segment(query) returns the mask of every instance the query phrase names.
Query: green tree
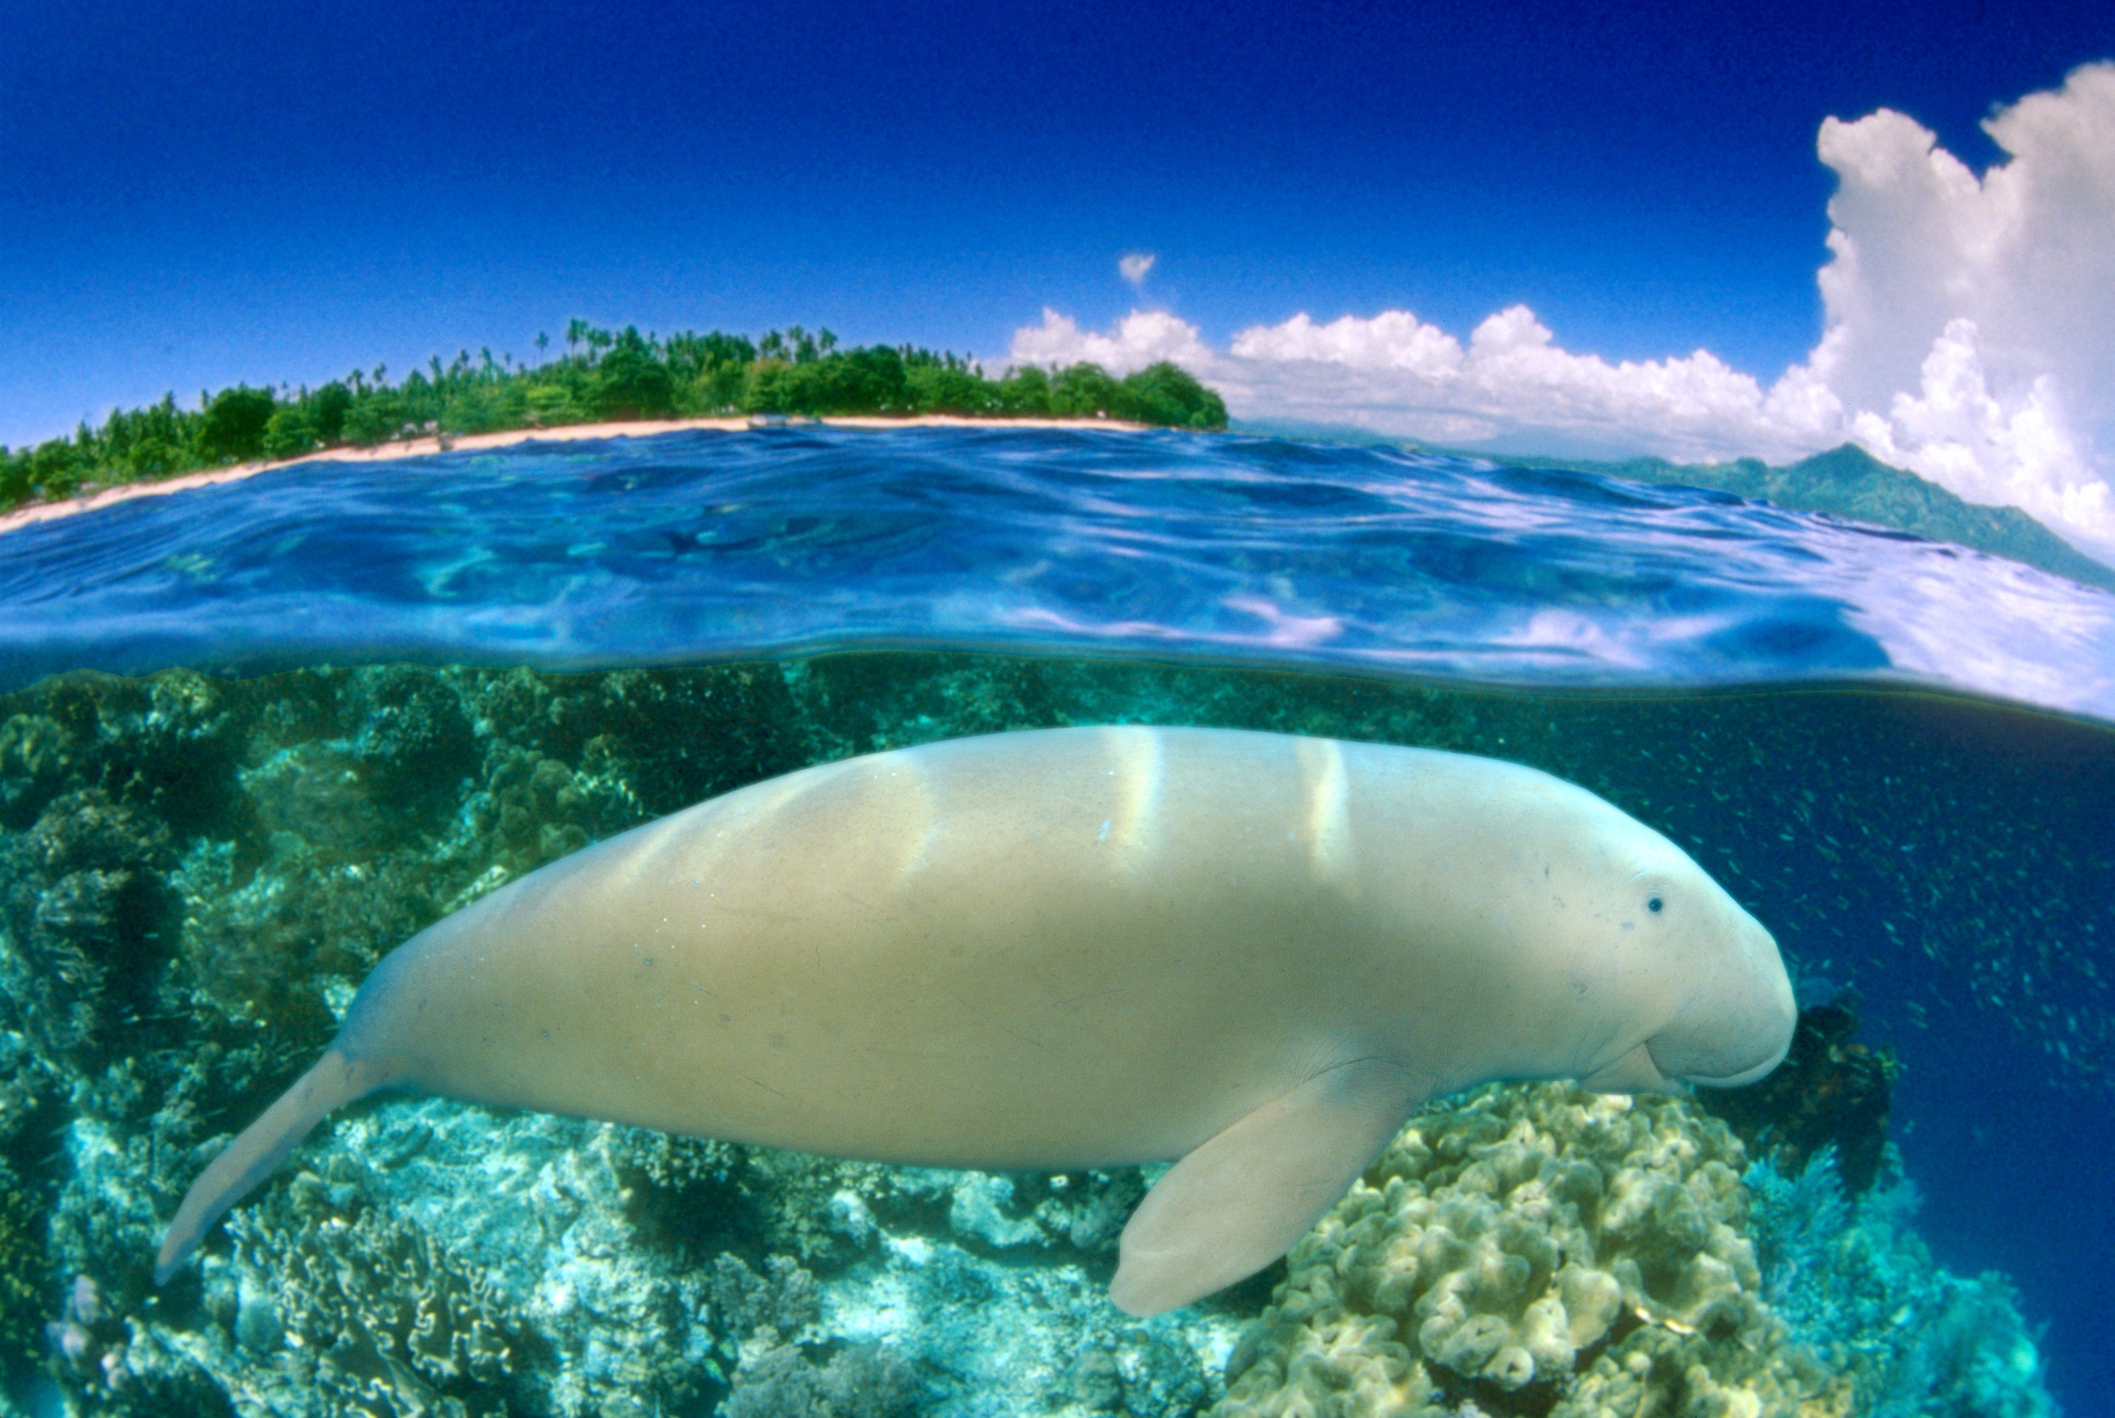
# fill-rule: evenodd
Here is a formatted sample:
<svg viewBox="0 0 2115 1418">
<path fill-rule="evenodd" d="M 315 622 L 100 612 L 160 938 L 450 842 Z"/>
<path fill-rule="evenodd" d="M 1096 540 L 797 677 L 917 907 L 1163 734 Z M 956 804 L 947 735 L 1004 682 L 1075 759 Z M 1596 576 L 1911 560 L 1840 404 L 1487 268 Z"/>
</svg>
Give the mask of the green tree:
<svg viewBox="0 0 2115 1418">
<path fill-rule="evenodd" d="M 0 450 L 0 507 L 8 507 L 26 500 L 31 496 L 33 479 L 31 453 L 27 450 L 11 453 Z"/>
<path fill-rule="evenodd" d="M 534 385 L 524 391 L 528 423 L 532 426 L 544 427 L 583 422 L 587 417 L 574 401 L 570 391 L 561 384 Z"/>
<path fill-rule="evenodd" d="M 271 414 L 261 439 L 262 452 L 275 460 L 299 457 L 313 450 L 318 442 L 314 419 L 308 409 L 298 404 L 280 407 Z"/>
<path fill-rule="evenodd" d="M 1128 415 L 1136 420 L 1174 427 L 1223 430 L 1229 421 L 1226 408 L 1219 394 L 1204 387 L 1196 378 L 1172 362 L 1162 361 L 1126 376 L 1121 385 L 1133 403 Z"/>
<path fill-rule="evenodd" d="M 780 413 L 799 412 L 791 405 L 797 394 L 792 377 L 794 366 L 784 360 L 766 356 L 751 363 L 746 369 L 740 407 L 746 413 Z"/>
<path fill-rule="evenodd" d="M 1081 362 L 1062 370 L 1050 388 L 1050 410 L 1055 415 L 1063 417 L 1090 417 L 1116 414 L 1125 402 L 1121 386 L 1104 368 L 1091 362 Z"/>
<path fill-rule="evenodd" d="M 325 445 L 336 444 L 342 437 L 344 419 L 353 402 L 353 392 L 342 382 L 334 380 L 322 386 L 309 400 L 308 409 L 317 439 Z"/>
<path fill-rule="evenodd" d="M 157 434 L 150 434 L 135 441 L 125 454 L 124 466 L 133 477 L 144 479 L 160 478 L 182 470 L 188 462 L 183 449 L 178 443 Z"/>
<path fill-rule="evenodd" d="M 72 441 L 59 437 L 41 444 L 29 455 L 29 484 L 31 491 L 48 498 L 64 497 L 73 492 L 87 472 L 87 467 Z"/>
<path fill-rule="evenodd" d="M 919 363 L 906 371 L 914 409 L 918 412 L 974 415 L 993 411 L 997 405 L 997 395 L 994 387 L 969 370 L 952 364 Z"/>
<path fill-rule="evenodd" d="M 257 458 L 263 454 L 265 432 L 277 406 L 271 391 L 240 386 L 218 392 L 206 401 L 203 418 L 198 430 L 197 444 L 200 457 L 209 462 L 223 462 Z"/>
<path fill-rule="evenodd" d="M 599 380 L 598 408 L 607 417 L 666 418 L 673 410 L 675 384 L 668 368 L 657 358 L 656 351 L 634 327 L 628 326 L 611 340 L 610 347 L 598 362 Z"/>
<path fill-rule="evenodd" d="M 357 401 L 349 408 L 342 422 L 341 433 L 346 442 L 358 447 L 373 447 L 394 437 L 405 422 L 400 406 L 392 391 L 376 390 Z"/>
<path fill-rule="evenodd" d="M 885 346 L 873 346 L 825 356 L 824 365 L 840 371 L 834 391 L 844 412 L 872 414 L 906 411 L 910 406 L 907 374 L 899 351 Z M 825 332 L 833 345 L 835 340 Z"/>
<path fill-rule="evenodd" d="M 1026 366 L 1012 372 L 997 384 L 998 408 L 1006 414 L 1029 416 L 1047 415 L 1051 413 L 1051 381 L 1046 371 L 1037 366 Z"/>
</svg>

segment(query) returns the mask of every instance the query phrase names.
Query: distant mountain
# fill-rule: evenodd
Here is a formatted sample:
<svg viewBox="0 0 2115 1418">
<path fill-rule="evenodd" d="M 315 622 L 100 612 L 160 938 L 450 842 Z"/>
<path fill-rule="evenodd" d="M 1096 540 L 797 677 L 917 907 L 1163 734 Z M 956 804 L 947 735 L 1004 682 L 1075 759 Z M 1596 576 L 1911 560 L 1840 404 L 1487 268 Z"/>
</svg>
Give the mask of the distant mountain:
<svg viewBox="0 0 2115 1418">
<path fill-rule="evenodd" d="M 1883 463 L 1851 443 L 1783 467 L 1772 467 L 1752 458 L 1727 463 L 1678 465 L 1656 457 L 1615 462 L 1463 452 L 1327 425 L 1235 421 L 1232 431 L 1323 441 L 1406 448 L 1480 458 L 1520 467 L 1575 470 L 1657 484 L 1709 488 L 1792 510 L 1821 513 L 1895 529 L 2007 558 L 2081 583 L 2115 591 L 2115 569 L 2084 554 L 2020 509 L 1972 504 L 1913 473 Z"/>
</svg>

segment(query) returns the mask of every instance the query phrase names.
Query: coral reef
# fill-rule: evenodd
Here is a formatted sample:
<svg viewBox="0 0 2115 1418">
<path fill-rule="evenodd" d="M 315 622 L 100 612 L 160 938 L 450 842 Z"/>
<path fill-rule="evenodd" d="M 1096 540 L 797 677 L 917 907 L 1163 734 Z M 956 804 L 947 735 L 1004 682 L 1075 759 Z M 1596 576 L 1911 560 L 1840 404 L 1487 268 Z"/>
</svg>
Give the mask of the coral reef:
<svg viewBox="0 0 2115 1418">
<path fill-rule="evenodd" d="M 2046 1388 L 2041 1355 L 2010 1284 L 1997 1273 L 1962 1279 L 1936 1267 L 1925 1245 L 1908 1226 L 1919 1200 L 1890 1145 L 1881 1159 L 1877 1183 L 1852 1200 L 1831 1145 L 1822 1147 L 1795 1176 L 1785 1176 L 1769 1158 L 1748 1169 L 1754 1237 L 1766 1296 L 1799 1337 L 1821 1349 L 1854 1383 L 1861 1411 L 1892 1418 L 1939 1414 L 1986 1415 L 1990 1418 L 2052 1418 L 2057 1408 Z"/>
<path fill-rule="evenodd" d="M 446 1415 L 450 1418 L 507 1411 L 505 1379 L 517 1338 L 489 1280 L 451 1259 L 429 1233 L 401 1217 L 358 1205 L 356 1187 L 303 1172 L 264 1203 L 229 1220 L 232 1254 L 202 1276 L 201 1306 L 213 1322 L 191 1332 L 190 1357 L 231 1380 L 229 1398 L 239 1406 L 277 1414 L 308 1407 L 322 1411 Z"/>
<path fill-rule="evenodd" d="M 1813 1031 L 1839 1111 L 1811 1109 L 1812 1080 L 1743 1121 L 1761 1165 L 1691 1104 L 1508 1088 L 1426 1112 L 1284 1268 L 1176 1314 L 1135 1323 L 1105 1301 L 1118 1231 L 1147 1184 L 1141 1170 L 1000 1176 L 890 1168 L 396 1096 L 342 1110 L 207 1241 L 199 1261 L 158 1292 L 146 1276 L 159 1231 L 202 1162 L 315 1059 L 357 984 L 385 952 L 432 919 L 589 840 L 802 763 L 965 733 L 1065 723 L 1183 721 L 1430 744 L 1536 762 L 1666 826 L 1767 918 L 1794 954 L 1845 948 L 1862 911 L 1981 932 L 1991 981 L 2060 994 L 2083 957 L 2045 925 L 2083 877 L 2014 814 L 1952 795 L 1941 833 L 1923 795 L 1874 781 L 1792 702 L 1754 713 L 1706 700 L 1632 704 L 1469 695 L 1403 685 L 1059 660 L 871 653 L 798 662 L 567 676 L 487 669 L 318 669 L 258 678 L 68 676 L 0 699 L 0 1346 L 16 1393 L 44 1375 L 40 1411 L 164 1418 L 508 1413 L 685 1418 L 728 1413 L 1179 1418 L 1203 1412 L 1582 1414 L 1833 1412 L 1852 1396 L 1878 1413 L 2045 1413 L 2036 1340 L 2002 1279 L 1946 1276 L 1917 1245 L 1884 1153 L 1871 1188 L 1849 1187 L 1855 1132 L 1870 1152 L 1886 1110 L 1846 1032 Z M 1844 779 L 1843 793 L 1936 848 L 1913 856 L 1827 814 L 1811 780 L 1744 793 L 1741 810 L 1710 794 L 1730 745 Z M 2038 883 L 2035 913 L 1980 895 L 1999 856 Z M 1794 827 L 1845 868 L 1823 899 L 1812 863 L 1770 854 Z M 2066 1068 L 2104 1069 L 2090 1017 L 2064 1029 Z"/>
<path fill-rule="evenodd" d="M 723 1418 L 900 1418 L 916 1411 L 922 1387 L 910 1366 L 889 1346 L 869 1343 L 840 1351 L 818 1364 L 794 1346 L 766 1341 L 744 1364 L 721 1411 Z"/>
<path fill-rule="evenodd" d="M 102 787 L 88 787 L 53 797 L 29 827 L 0 848 L 0 917 L 0 981 L 12 1020 L 47 1065 L 62 1070 L 91 1068 L 130 1042 L 128 1026 L 145 1005 L 147 989 L 174 930 L 172 903 L 162 878 L 173 857 L 172 833 L 164 820 L 112 797 Z"/>
<path fill-rule="evenodd" d="M 49 1262 L 41 1229 L 42 1214 L 23 1190 L 21 1182 L 10 1167 L 0 1161 L 0 1355 L 6 1355 L 5 1368 L 18 1368 L 39 1349 L 39 1342 L 45 1335 L 45 1298 L 51 1286 Z"/>
<path fill-rule="evenodd" d="M 1443 1413 L 1471 1404 L 1486 1414 L 1624 1415 L 1663 1412 L 1798 1414 L 1807 1403 L 1829 1409 L 1840 1382 L 1818 1358 L 1794 1345 L 1762 1299 L 1759 1271 L 1745 1231 L 1744 1152 L 1729 1131 L 1680 1100 L 1595 1096 L 1564 1084 L 1486 1089 L 1459 1106 L 1430 1110 L 1414 1122 L 1290 1256 L 1288 1277 L 1232 1362 L 1220 1415 Z"/>
<path fill-rule="evenodd" d="M 1826 1149 L 1843 1181 L 1853 1193 L 1866 1193 L 1880 1176 L 1887 1138 L 1892 1083 L 1900 1067 L 1891 1046 L 1871 1047 L 1855 1039 L 1860 1021 L 1857 992 L 1845 991 L 1826 1001 L 1803 1008 L 1788 1056 L 1774 1073 L 1751 1087 L 1700 1094 L 1700 1104 L 1727 1122 L 1755 1155 L 1767 1155 L 1780 1169 L 1796 1173 Z"/>
</svg>

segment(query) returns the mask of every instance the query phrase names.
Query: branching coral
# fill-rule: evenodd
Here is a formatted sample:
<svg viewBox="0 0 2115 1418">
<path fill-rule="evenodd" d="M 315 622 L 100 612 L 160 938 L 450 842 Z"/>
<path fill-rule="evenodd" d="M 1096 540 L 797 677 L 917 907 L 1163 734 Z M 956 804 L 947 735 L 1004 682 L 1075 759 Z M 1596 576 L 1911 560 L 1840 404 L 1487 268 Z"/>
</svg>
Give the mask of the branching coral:
<svg viewBox="0 0 2115 1418">
<path fill-rule="evenodd" d="M 905 1418 L 915 1411 L 922 1387 L 912 1365 L 891 1347 L 874 1343 L 845 1348 L 818 1363 L 791 1344 L 767 1343 L 758 1347 L 738 1372 L 730 1396 L 720 1411 L 722 1418 Z"/>
<path fill-rule="evenodd" d="M 708 1291 L 712 1308 L 722 1329 L 737 1341 L 764 1327 L 791 1339 L 820 1317 L 823 1303 L 814 1276 L 789 1257 L 776 1255 L 767 1258 L 765 1275 L 760 1275 L 731 1253 L 723 1253 L 715 1259 Z"/>
<path fill-rule="evenodd" d="M 262 1390 L 281 1383 L 322 1394 L 326 1411 L 386 1415 L 463 1414 L 504 1411 L 500 1395 L 491 1387 L 505 1375 L 510 1355 L 509 1326 L 488 1283 L 449 1257 L 423 1229 L 379 1210 L 362 1211 L 348 1221 L 322 1179 L 304 1173 L 294 1185 L 229 1219 L 234 1246 L 234 1305 L 225 1318 L 237 1346 L 252 1359 L 251 1377 Z"/>
</svg>

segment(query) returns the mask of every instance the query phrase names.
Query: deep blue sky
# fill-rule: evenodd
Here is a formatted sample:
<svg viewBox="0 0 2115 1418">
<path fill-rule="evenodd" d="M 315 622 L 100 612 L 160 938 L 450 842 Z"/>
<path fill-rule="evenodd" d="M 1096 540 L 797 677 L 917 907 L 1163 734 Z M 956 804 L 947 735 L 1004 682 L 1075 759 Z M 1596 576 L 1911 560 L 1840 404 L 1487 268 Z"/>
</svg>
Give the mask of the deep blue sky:
<svg viewBox="0 0 2115 1418">
<path fill-rule="evenodd" d="M 1215 345 L 1249 324 L 1404 307 L 1461 335 L 1507 303 L 1528 302 L 1568 349 L 1619 359 L 1681 355 L 1701 346 L 1768 381 L 1813 344 L 1830 178 L 1812 152 L 1820 120 L 1897 107 L 1978 168 L 1996 155 L 1975 125 L 1991 106 L 2058 83 L 2074 64 L 2115 54 L 2115 4 L 2091 2 L 1622 7 L 1540 0 L 1497 5 L 972 3 L 598 4 L 545 0 L 184 5 L 0 0 L 0 443 L 25 444 L 122 405 L 238 382 L 305 381 L 482 346 L 524 357 L 571 316 L 659 329 L 828 324 L 849 341 L 904 340 L 995 356 L 1047 304 L 1101 327 L 1135 303 L 1114 265 L 1127 249 L 1159 253 L 1146 295 L 1199 325 Z"/>
</svg>

